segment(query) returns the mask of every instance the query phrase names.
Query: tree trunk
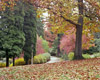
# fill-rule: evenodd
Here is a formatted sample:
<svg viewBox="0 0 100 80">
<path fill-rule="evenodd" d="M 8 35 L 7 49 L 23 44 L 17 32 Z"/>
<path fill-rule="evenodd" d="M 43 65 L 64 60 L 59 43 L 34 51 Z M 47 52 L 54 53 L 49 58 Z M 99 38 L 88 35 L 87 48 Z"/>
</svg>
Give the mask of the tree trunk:
<svg viewBox="0 0 100 80">
<path fill-rule="evenodd" d="M 76 39 L 75 48 L 75 52 L 74 59 L 83 59 L 82 54 L 82 37 L 83 23 L 83 0 L 78 0 L 78 4 L 79 14 L 78 24 L 80 24 L 76 26 Z"/>
<path fill-rule="evenodd" d="M 58 41 L 57 48 L 57 56 L 60 56 L 61 51 L 60 50 L 60 42 L 62 35 L 63 34 L 58 34 L 57 37 L 58 35 L 58 39 L 57 43 Z"/>
<path fill-rule="evenodd" d="M 74 59 L 83 59 L 82 54 L 82 26 L 77 26 L 76 29 L 76 39 L 75 48 L 75 52 Z"/>
<path fill-rule="evenodd" d="M 29 60 L 28 58 L 25 62 L 26 65 L 28 65 L 28 60 Z"/>
<path fill-rule="evenodd" d="M 13 66 L 15 66 L 15 57 L 13 55 Z"/>
<path fill-rule="evenodd" d="M 9 59 L 8 50 L 6 50 L 6 67 L 9 67 Z"/>
<path fill-rule="evenodd" d="M 31 58 L 31 64 L 33 64 L 33 45 L 32 43 L 32 47 Z"/>
</svg>

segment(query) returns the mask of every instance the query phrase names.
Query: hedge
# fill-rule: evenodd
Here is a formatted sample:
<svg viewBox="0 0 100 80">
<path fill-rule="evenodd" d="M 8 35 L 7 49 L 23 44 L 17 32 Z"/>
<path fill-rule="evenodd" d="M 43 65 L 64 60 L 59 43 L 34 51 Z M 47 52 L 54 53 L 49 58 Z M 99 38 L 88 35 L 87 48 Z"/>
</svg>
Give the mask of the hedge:
<svg viewBox="0 0 100 80">
<path fill-rule="evenodd" d="M 34 64 L 40 64 L 45 63 L 50 60 L 50 54 L 48 53 L 43 53 L 45 54 L 41 54 L 34 56 L 33 61 Z M 15 66 L 25 65 L 25 63 L 24 58 L 19 58 L 15 60 Z M 10 67 L 14 65 L 12 64 L 10 64 Z M 29 63 L 32 63 L 30 61 L 32 60 L 29 60 Z"/>
<path fill-rule="evenodd" d="M 5 67 L 6 67 L 6 63 L 4 62 L 0 62 L 0 68 Z"/>
</svg>

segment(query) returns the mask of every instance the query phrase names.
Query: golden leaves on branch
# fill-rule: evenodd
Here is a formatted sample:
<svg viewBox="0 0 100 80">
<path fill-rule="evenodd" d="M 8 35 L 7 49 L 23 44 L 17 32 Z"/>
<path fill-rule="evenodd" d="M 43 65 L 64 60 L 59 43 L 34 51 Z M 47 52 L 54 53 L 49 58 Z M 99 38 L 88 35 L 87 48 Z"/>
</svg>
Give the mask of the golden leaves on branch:
<svg viewBox="0 0 100 80">
<path fill-rule="evenodd" d="M 17 0 L 1 0 L 0 3 L 0 11 L 3 11 L 7 8 L 5 7 L 10 7 L 12 10 L 15 5 L 16 5 L 16 1 L 19 1 Z"/>
<path fill-rule="evenodd" d="M 91 20 L 93 21 L 89 20 L 90 19 L 85 17 L 84 20 L 83 30 L 83 34 L 93 34 L 95 32 L 100 32 L 100 28 L 99 30 L 100 25 L 99 21 L 97 21 L 93 20 L 95 21 Z"/>
<path fill-rule="evenodd" d="M 100 16 L 100 1 L 98 0 L 84 0 L 90 4 L 88 5 L 90 5 L 96 9 L 96 13 L 94 13 Z"/>
</svg>

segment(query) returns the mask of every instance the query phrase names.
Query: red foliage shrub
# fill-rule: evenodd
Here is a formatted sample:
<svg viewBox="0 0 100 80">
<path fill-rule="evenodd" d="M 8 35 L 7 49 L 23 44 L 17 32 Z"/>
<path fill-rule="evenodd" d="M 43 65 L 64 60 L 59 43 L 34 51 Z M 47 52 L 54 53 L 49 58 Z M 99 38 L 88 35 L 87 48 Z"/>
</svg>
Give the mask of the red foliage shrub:
<svg viewBox="0 0 100 80">
<path fill-rule="evenodd" d="M 45 49 L 44 51 L 42 44 L 42 39 L 39 37 L 37 37 L 36 50 L 36 54 L 40 54 L 45 53 Z"/>
<path fill-rule="evenodd" d="M 64 51 L 66 53 L 68 53 L 74 51 L 75 47 L 75 39 L 76 41 L 75 33 L 75 29 L 70 29 L 72 30 L 69 30 L 65 33 L 69 33 L 66 35 L 64 34 L 60 42 L 60 49 Z M 87 49 L 92 46 L 94 46 L 94 44 L 90 44 L 90 40 L 93 38 L 89 35 L 84 35 L 83 33 L 82 40 L 82 47 L 83 49 Z M 74 30 L 74 31 L 73 32 L 73 30 Z"/>
<path fill-rule="evenodd" d="M 44 32 L 44 36 L 45 40 L 49 42 L 48 46 L 49 44 L 49 47 L 52 47 L 54 41 L 56 37 L 56 34 L 52 34 L 49 30 L 45 31 Z"/>
</svg>

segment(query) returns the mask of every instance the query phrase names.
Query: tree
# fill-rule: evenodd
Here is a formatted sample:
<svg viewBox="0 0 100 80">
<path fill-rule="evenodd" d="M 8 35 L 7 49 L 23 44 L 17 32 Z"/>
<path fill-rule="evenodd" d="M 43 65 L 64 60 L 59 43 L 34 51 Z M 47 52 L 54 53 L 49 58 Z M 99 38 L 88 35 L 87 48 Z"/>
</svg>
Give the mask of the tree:
<svg viewBox="0 0 100 80">
<path fill-rule="evenodd" d="M 30 46 L 31 44 L 31 46 L 34 45 L 33 48 L 34 55 L 33 55 L 34 57 L 36 50 L 35 52 L 36 42 L 36 27 L 34 25 L 37 25 L 35 24 L 36 22 L 36 12 L 34 15 L 33 12 L 35 12 L 35 8 L 33 11 L 33 5 L 30 3 L 34 3 L 32 1 L 26 0 L 21 1 L 24 2 L 25 6 L 24 4 L 25 9 L 24 7 L 25 12 L 24 23 L 24 28 L 25 38 L 27 39 L 25 43 L 24 50 L 26 54 L 24 55 L 27 57 L 28 57 L 29 60 L 30 56 L 27 56 L 27 53 L 30 54 L 31 51 L 32 53 L 32 48 L 29 48 Z M 15 6 L 17 1 L 20 1 L 18 0 L 11 1 L 13 0 L 9 1 L 10 0 L 2 0 L 4 1 L 1 0 L 0 3 L 1 3 L 0 8 L 1 11 L 6 9 L 7 8 L 14 9 L 14 5 Z M 27 40 L 29 40 L 29 46 L 28 48 L 27 44 L 28 46 Z M 32 29 L 26 27 L 29 27 L 30 25 L 31 27 L 34 26 L 34 28 L 30 28 Z M 27 21 L 31 22 L 30 23 L 29 25 Z M 25 30 L 25 29 L 31 29 L 26 31 Z M 30 34 L 35 34 L 31 36 Z M 33 23 L 32 21 L 34 21 L 34 24 Z M 29 12 L 30 13 L 27 12 L 28 10 Z M 31 37 L 30 41 L 29 39 Z M 35 38 L 32 38 L 33 36 Z M 33 44 L 32 42 L 33 39 Z M 28 59 L 25 59 L 25 61 L 26 60 Z M 29 30 L 29 34 L 28 32 Z M 7 3 L 9 4 L 6 4 Z M 34 17 L 34 20 L 33 19 Z M 27 64 L 27 61 L 26 62 Z"/>
<path fill-rule="evenodd" d="M 4 11 L 7 7 L 11 9 L 13 9 L 13 8 L 16 4 L 17 1 L 21 1 L 19 0 L 0 0 L 0 11 Z M 22 2 L 25 2 L 32 3 L 35 7 L 38 2 L 39 4 L 39 0 L 22 0 Z M 8 3 L 9 3 L 9 4 L 8 5 Z"/>
<path fill-rule="evenodd" d="M 48 40 L 49 46 L 50 47 L 52 47 L 54 41 L 57 35 L 52 33 L 52 32 L 49 31 L 51 30 L 46 30 L 48 31 L 44 31 L 44 37 L 47 42 Z"/>
<path fill-rule="evenodd" d="M 98 28 L 97 28 L 100 23 L 99 24 L 100 19 L 99 14 L 100 16 L 99 8 L 100 10 L 100 2 L 97 0 L 96 1 L 92 0 L 91 1 L 89 0 L 84 0 L 84 3 L 83 0 L 62 0 L 64 1 L 60 0 L 59 1 L 57 0 L 31 0 L 31 1 L 33 4 L 36 3 L 35 6 L 43 8 L 44 10 L 48 10 L 49 15 L 50 13 L 49 19 L 51 20 L 49 20 L 52 25 L 56 27 L 56 32 L 64 32 L 70 28 L 68 27 L 75 27 L 76 29 L 76 37 L 75 52 L 75 57 L 73 58 L 78 59 L 82 59 L 82 31 L 85 31 L 88 35 L 95 31 L 98 32 L 96 31 L 100 31 Z M 90 14 L 88 15 L 85 13 L 90 12 L 88 11 L 92 8 L 93 9 L 92 12 L 96 14 L 95 16 Z M 26 0 L 28 1 L 30 0 Z"/>
<path fill-rule="evenodd" d="M 23 19 L 23 14 L 20 13 L 20 15 L 17 13 L 20 11 L 16 10 L 19 8 L 15 9 L 16 11 L 11 10 L 10 8 L 6 8 L 6 9 L 5 11 L 1 11 L 0 17 L 1 15 L 0 22 L 0 30 L 1 28 L 0 33 L 0 43 L 2 47 L 2 49 L 0 49 L 0 51 L 2 51 L 4 52 L 0 54 L 1 56 L 6 57 L 6 65 L 8 68 L 9 64 L 9 58 L 12 57 L 13 57 L 13 66 L 14 64 L 14 57 L 19 56 L 22 50 L 22 48 L 24 44 L 25 38 L 24 39 L 24 34 L 22 30 L 23 25 L 22 25 L 24 20 Z M 21 5 L 20 7 L 22 7 Z"/>
<path fill-rule="evenodd" d="M 55 51 L 57 50 L 57 56 L 60 56 L 60 53 L 61 51 L 60 51 L 60 46 L 59 46 L 60 45 L 60 40 L 63 34 L 54 34 L 52 31 L 50 31 L 50 26 L 51 26 L 49 22 L 46 25 L 47 30 L 45 30 L 45 32 L 44 32 L 44 37 L 49 42 L 49 47 L 52 47 L 53 46 L 54 49 L 55 49 Z M 54 40 L 56 42 L 56 45 L 54 44 Z M 56 39 L 56 40 L 55 40 Z M 53 46 L 54 45 L 54 46 Z M 55 47 L 54 46 L 55 46 Z"/>
<path fill-rule="evenodd" d="M 37 29 L 37 34 L 40 36 L 44 37 L 44 28 L 43 30 L 44 26 L 42 22 L 43 19 L 41 18 L 37 18 L 37 24 L 38 22 L 36 29 L 37 27 L 36 31 Z"/>
<path fill-rule="evenodd" d="M 23 29 L 25 34 L 25 40 L 26 38 L 24 48 L 23 47 L 24 52 L 24 59 L 26 63 L 27 65 L 28 63 L 28 61 L 31 57 L 32 49 L 33 51 L 33 58 L 36 53 L 36 36 L 37 38 L 36 33 L 36 12 L 32 4 L 27 2 L 27 4 L 25 1 L 24 6 L 25 15 L 24 18 L 24 25 Z M 33 49 L 32 47 L 33 44 Z"/>
<path fill-rule="evenodd" d="M 61 51 L 60 48 L 60 43 L 61 45 L 60 41 L 63 35 L 64 34 L 58 34 L 57 37 L 57 56 L 60 56 Z"/>
<path fill-rule="evenodd" d="M 63 35 L 60 41 L 61 45 L 60 43 L 60 49 L 64 51 L 64 53 L 68 53 L 67 54 L 70 52 L 74 52 L 75 50 L 75 42 L 76 38 L 75 40 L 76 36 L 75 38 L 75 33 L 73 33 L 71 32 L 75 30 L 75 28 L 71 29 L 73 30 L 66 31 L 69 32 L 66 36 L 66 34 Z M 87 36 L 83 34 L 82 37 L 82 48 L 83 50 L 87 50 L 91 47 L 95 45 L 91 43 L 91 40 L 94 38 L 88 35 L 89 36 Z"/>
<path fill-rule="evenodd" d="M 82 59 L 83 58 L 82 55 L 82 38 L 83 24 L 83 0 L 78 0 L 78 8 L 79 12 L 78 25 L 76 25 L 76 37 L 75 50 L 75 57 L 74 55 L 75 59 Z"/>
<path fill-rule="evenodd" d="M 83 58 L 82 55 L 82 33 L 87 34 L 85 35 L 90 35 L 93 33 L 91 32 L 98 31 L 99 31 L 98 28 L 97 28 L 100 23 L 98 23 L 99 18 L 95 16 L 97 18 L 94 20 L 89 19 L 91 18 L 91 16 L 87 17 L 86 15 L 87 11 L 85 10 L 84 5 L 88 7 L 86 7 L 88 11 L 89 8 L 90 10 L 89 6 L 93 6 L 91 7 L 95 6 L 93 7 L 96 8 L 96 12 L 95 14 L 99 15 L 100 13 L 98 13 L 98 11 L 100 7 L 99 8 L 99 3 L 100 2 L 96 1 L 91 0 L 93 1 L 85 0 L 83 3 L 83 0 L 63 0 L 63 1 L 61 0 L 57 1 L 59 0 L 52 1 L 54 0 L 40 0 L 39 4 L 40 2 L 40 5 L 39 6 L 44 9 L 45 7 L 48 12 L 50 16 L 49 17 L 50 20 L 49 21 L 52 25 L 53 28 L 52 29 L 54 32 L 59 33 L 65 32 L 71 28 L 71 27 L 75 27 L 76 29 L 76 37 L 75 52 L 75 57 L 73 58 L 77 59 L 81 59 Z M 45 4 L 45 5 L 42 4 L 46 3 Z M 94 14 L 94 11 L 93 12 Z"/>
<path fill-rule="evenodd" d="M 24 15 L 25 17 L 24 10 L 24 6 L 22 2 L 22 0 L 21 2 L 20 0 L 16 2 L 16 6 L 14 6 L 14 15 L 15 21 L 14 26 L 19 30 L 17 31 L 18 30 L 15 31 L 16 35 L 16 37 L 13 35 L 15 39 L 16 40 L 14 44 L 13 43 L 14 46 L 11 52 L 14 53 L 13 56 L 13 67 L 15 64 L 15 57 L 18 56 L 19 56 L 19 55 L 22 51 L 22 49 L 25 43 L 25 35 L 23 31 Z"/>
<path fill-rule="evenodd" d="M 45 51 L 42 44 L 42 40 L 38 35 L 37 39 L 36 48 L 36 52 L 37 56 L 39 54 L 45 53 Z"/>
</svg>

